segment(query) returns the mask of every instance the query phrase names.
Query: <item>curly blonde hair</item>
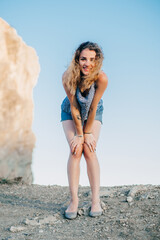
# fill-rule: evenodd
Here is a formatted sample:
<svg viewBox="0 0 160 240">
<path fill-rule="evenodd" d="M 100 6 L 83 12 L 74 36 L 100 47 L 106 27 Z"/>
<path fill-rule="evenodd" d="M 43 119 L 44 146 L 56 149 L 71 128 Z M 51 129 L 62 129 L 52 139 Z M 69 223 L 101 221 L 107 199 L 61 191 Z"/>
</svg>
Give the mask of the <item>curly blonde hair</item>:
<svg viewBox="0 0 160 240">
<path fill-rule="evenodd" d="M 83 92 L 91 87 L 91 86 L 98 78 L 102 65 L 102 64 L 104 57 L 101 49 L 98 45 L 97 43 L 93 43 L 88 41 L 89 42 L 85 42 L 80 45 L 75 52 L 72 60 L 67 70 L 66 71 L 66 75 L 63 81 L 70 92 L 71 94 L 75 95 L 77 86 L 80 88 L 81 92 Z M 84 49 L 94 50 L 96 53 L 95 61 L 95 65 L 90 74 L 86 76 L 82 76 L 81 73 L 79 64 L 79 60 L 80 54 Z"/>
</svg>

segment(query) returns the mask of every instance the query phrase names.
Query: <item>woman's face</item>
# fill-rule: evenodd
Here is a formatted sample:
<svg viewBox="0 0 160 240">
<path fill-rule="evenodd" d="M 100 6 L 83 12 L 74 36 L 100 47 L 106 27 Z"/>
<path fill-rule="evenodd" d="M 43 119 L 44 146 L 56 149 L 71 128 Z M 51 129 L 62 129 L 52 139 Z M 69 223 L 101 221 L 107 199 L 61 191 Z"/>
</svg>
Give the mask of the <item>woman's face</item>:
<svg viewBox="0 0 160 240">
<path fill-rule="evenodd" d="M 82 50 L 80 54 L 79 61 L 79 63 L 80 69 L 83 74 L 84 75 L 88 75 L 92 69 L 93 69 L 95 65 L 95 61 L 96 53 L 94 50 L 90 50 L 87 48 L 83 50 Z"/>
</svg>

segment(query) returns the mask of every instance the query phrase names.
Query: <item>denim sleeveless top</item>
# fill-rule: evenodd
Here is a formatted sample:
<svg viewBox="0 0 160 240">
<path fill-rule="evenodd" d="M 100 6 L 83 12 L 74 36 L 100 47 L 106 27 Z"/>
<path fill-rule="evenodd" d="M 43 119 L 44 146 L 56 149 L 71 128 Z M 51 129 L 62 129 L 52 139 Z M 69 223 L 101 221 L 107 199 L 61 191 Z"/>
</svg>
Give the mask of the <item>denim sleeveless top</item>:
<svg viewBox="0 0 160 240">
<path fill-rule="evenodd" d="M 77 86 L 76 93 L 76 97 L 77 101 L 79 104 L 80 108 L 80 112 L 82 121 L 82 125 L 83 125 L 85 120 L 87 120 L 89 111 L 92 101 L 94 97 L 95 91 L 95 84 L 94 82 L 91 86 L 89 91 L 87 95 L 85 96 L 83 96 L 79 88 Z M 61 110 L 68 113 L 71 113 L 70 104 L 68 97 L 66 97 L 63 101 L 61 105 Z M 96 115 L 104 113 L 103 112 L 103 100 L 101 99 L 98 104 L 97 107 Z"/>
</svg>

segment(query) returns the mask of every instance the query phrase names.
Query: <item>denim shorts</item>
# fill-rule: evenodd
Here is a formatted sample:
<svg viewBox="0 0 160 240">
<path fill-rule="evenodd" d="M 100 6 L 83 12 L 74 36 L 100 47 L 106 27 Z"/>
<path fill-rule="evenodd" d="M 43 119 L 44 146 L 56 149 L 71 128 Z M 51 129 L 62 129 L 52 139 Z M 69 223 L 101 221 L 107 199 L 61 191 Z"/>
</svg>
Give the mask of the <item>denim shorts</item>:
<svg viewBox="0 0 160 240">
<path fill-rule="evenodd" d="M 61 113 L 61 122 L 67 120 L 73 120 L 72 117 L 71 113 L 68 113 L 62 110 Z M 95 120 L 97 120 L 101 122 L 101 124 L 103 124 L 102 120 L 102 116 L 103 112 L 98 112 L 97 114 L 96 112 Z"/>
</svg>

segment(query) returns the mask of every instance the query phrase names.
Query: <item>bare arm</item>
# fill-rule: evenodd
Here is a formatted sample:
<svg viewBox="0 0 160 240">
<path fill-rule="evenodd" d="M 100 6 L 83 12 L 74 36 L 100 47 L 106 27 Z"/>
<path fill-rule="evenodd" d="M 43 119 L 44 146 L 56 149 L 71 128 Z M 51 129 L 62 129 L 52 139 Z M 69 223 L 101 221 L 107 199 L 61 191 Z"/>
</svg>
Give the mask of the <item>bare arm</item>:
<svg viewBox="0 0 160 240">
<path fill-rule="evenodd" d="M 92 125 L 96 115 L 97 106 L 104 92 L 107 87 L 108 83 L 108 79 L 105 73 L 103 72 L 101 72 L 99 77 L 97 81 L 97 88 L 92 102 L 90 108 L 88 117 L 84 131 L 85 132 L 91 132 L 92 130 Z"/>
<path fill-rule="evenodd" d="M 62 79 L 64 89 L 65 89 L 67 95 L 70 102 L 71 112 L 72 116 L 75 126 L 76 131 L 76 135 L 83 135 L 82 124 L 80 112 L 79 106 L 77 102 L 76 97 L 71 94 L 67 88 L 65 84 L 64 78 L 65 79 L 66 72 L 64 72 Z"/>
</svg>

